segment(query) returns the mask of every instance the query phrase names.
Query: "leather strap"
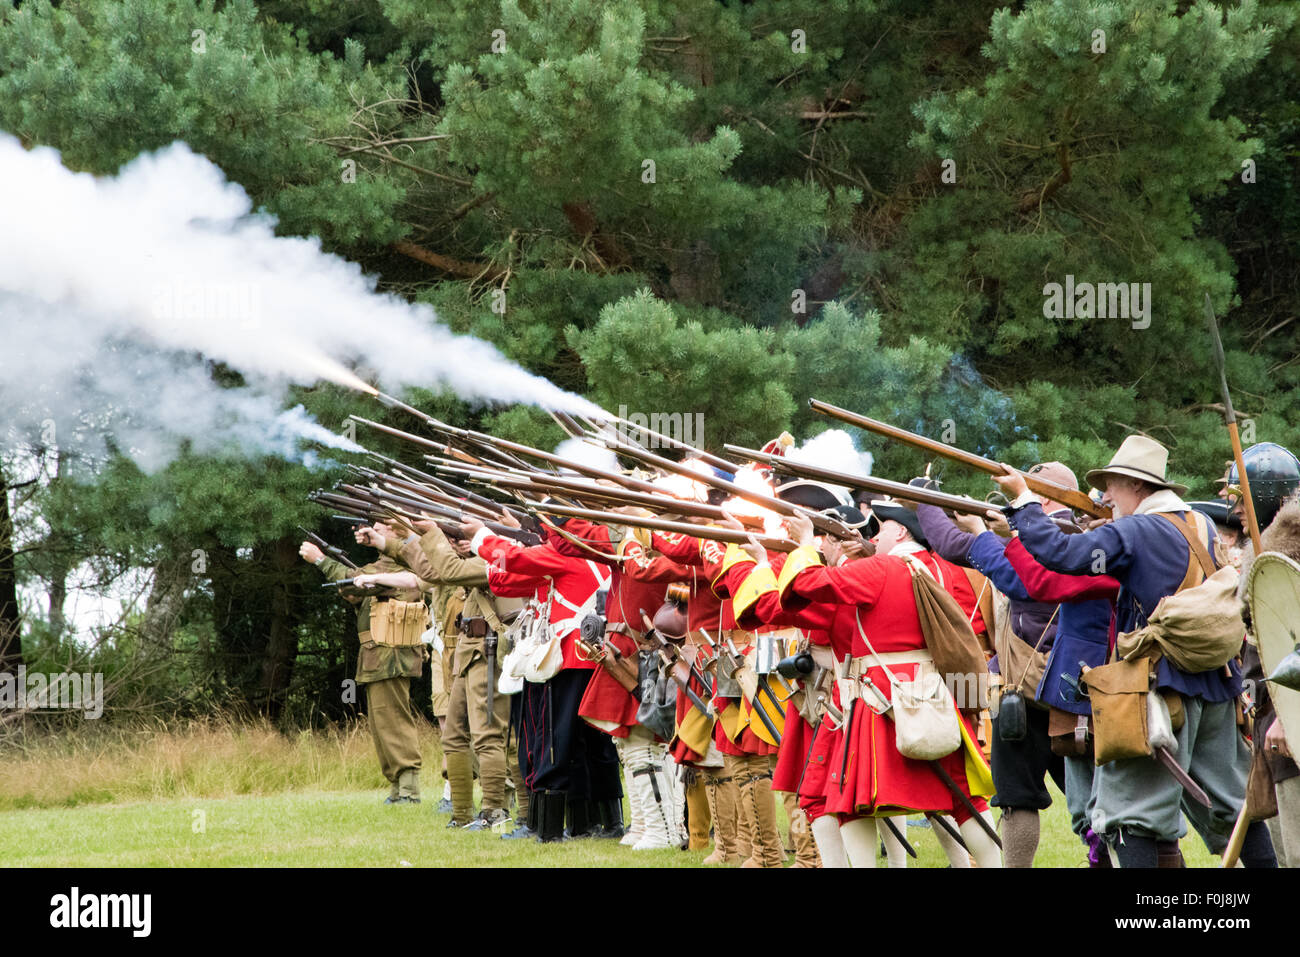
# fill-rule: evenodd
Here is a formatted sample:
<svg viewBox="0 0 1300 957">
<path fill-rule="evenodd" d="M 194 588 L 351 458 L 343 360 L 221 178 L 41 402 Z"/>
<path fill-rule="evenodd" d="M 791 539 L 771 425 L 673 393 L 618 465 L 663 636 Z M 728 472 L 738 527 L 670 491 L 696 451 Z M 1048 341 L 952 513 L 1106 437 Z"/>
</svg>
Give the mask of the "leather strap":
<svg viewBox="0 0 1300 957">
<path fill-rule="evenodd" d="M 1169 521 L 1179 530 L 1186 540 L 1193 556 L 1203 572 L 1205 578 L 1212 576 L 1217 569 L 1213 560 L 1206 546 L 1201 540 L 1199 534 L 1199 525 L 1190 513 L 1185 521 L 1181 520 L 1172 513 L 1165 512 L 1160 514 Z M 1191 581 L 1194 576 L 1194 567 L 1189 558 L 1189 569 L 1180 590 L 1198 582 Z"/>
</svg>

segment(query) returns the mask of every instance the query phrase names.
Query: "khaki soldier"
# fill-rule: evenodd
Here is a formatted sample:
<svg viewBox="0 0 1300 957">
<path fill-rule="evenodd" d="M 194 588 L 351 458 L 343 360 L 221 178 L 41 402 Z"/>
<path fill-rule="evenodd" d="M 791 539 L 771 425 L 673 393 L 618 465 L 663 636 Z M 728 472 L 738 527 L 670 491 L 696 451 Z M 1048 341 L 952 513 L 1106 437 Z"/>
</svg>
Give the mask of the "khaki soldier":
<svg viewBox="0 0 1300 957">
<path fill-rule="evenodd" d="M 410 701 L 410 679 L 420 677 L 427 652 L 419 638 L 428 620 L 419 588 L 388 590 L 372 595 L 344 594 L 357 608 L 357 624 L 361 645 L 355 681 L 365 688 L 368 717 L 382 772 L 391 785 L 385 804 L 411 804 L 420 802 L 419 776 L 421 757 L 416 717 Z M 355 577 L 345 565 L 325 556 L 315 544 L 303 542 L 299 555 L 319 568 L 331 582 Z M 359 570 L 368 574 L 390 572 L 400 567 L 386 558 Z"/>
<path fill-rule="evenodd" d="M 488 591 L 486 563 L 478 557 L 462 558 L 437 526 L 429 523 L 421 539 L 412 535 L 401 541 L 385 526 L 358 530 L 358 537 L 405 565 L 413 578 L 463 592 L 463 606 L 453 625 L 457 633 L 442 747 L 451 791 L 452 815 L 446 826 L 481 831 L 508 820 L 506 734 L 509 723 L 510 699 L 506 695 L 494 693 L 491 713 L 487 705 L 489 682 L 496 683 L 505 649 L 498 649 L 497 665 L 490 673 L 485 640 L 505 633 L 502 615 L 509 615 L 521 603 L 495 597 Z M 473 807 L 473 778 L 476 758 L 482 795 L 482 811 L 475 817 Z M 453 592 L 445 607 L 451 608 L 462 598 Z"/>
</svg>

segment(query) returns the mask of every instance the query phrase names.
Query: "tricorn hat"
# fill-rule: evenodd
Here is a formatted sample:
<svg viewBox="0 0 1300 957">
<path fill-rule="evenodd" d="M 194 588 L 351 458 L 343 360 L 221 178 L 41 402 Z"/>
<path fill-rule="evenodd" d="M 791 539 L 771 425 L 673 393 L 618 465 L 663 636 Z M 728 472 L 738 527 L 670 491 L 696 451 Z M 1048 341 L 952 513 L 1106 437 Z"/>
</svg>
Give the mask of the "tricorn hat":
<svg viewBox="0 0 1300 957">
<path fill-rule="evenodd" d="M 1138 479 L 1162 489 L 1170 489 L 1180 496 L 1188 490 L 1186 486 L 1168 481 L 1166 477 L 1168 457 L 1168 450 L 1158 442 L 1146 436 L 1135 434 L 1127 437 L 1106 467 L 1089 471 L 1086 476 L 1088 483 L 1097 489 L 1104 490 L 1108 476 L 1119 475 Z"/>
<path fill-rule="evenodd" d="M 914 510 L 892 499 L 883 499 L 872 503 L 871 510 L 874 517 L 881 523 L 892 520 L 904 526 L 914 539 L 924 547 L 928 548 L 929 544 L 925 536 L 916 513 Z"/>
</svg>

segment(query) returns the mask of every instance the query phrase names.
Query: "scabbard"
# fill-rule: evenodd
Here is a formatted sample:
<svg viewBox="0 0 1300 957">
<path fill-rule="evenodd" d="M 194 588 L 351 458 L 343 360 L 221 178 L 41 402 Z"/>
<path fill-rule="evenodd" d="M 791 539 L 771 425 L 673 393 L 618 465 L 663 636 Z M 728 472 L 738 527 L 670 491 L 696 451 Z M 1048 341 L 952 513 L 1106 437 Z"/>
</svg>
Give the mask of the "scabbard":
<svg viewBox="0 0 1300 957">
<path fill-rule="evenodd" d="M 915 859 L 917 855 L 916 851 L 890 817 L 882 817 L 880 819 L 886 827 L 900 843 L 908 854 Z"/>
<path fill-rule="evenodd" d="M 1212 802 L 1206 793 L 1187 773 L 1177 762 L 1171 753 L 1164 747 L 1154 748 L 1153 757 L 1160 762 L 1181 785 L 1189 796 L 1198 803 L 1207 808 L 1212 808 Z"/>
<path fill-rule="evenodd" d="M 494 702 L 496 679 L 496 654 L 495 641 L 485 649 L 485 653 L 488 669 L 488 675 L 486 701 L 487 722 L 490 727 L 495 721 Z"/>
<path fill-rule="evenodd" d="M 929 812 L 925 815 L 932 825 L 939 825 L 961 848 L 969 853 L 969 849 L 966 844 L 959 831 L 949 824 L 944 816 L 933 812 Z"/>
<path fill-rule="evenodd" d="M 996 831 L 975 807 L 971 799 L 957 784 L 938 760 L 931 760 L 927 762 L 954 796 L 959 800 L 978 824 L 994 842 L 998 848 L 1002 849 L 1002 843 Z"/>
</svg>

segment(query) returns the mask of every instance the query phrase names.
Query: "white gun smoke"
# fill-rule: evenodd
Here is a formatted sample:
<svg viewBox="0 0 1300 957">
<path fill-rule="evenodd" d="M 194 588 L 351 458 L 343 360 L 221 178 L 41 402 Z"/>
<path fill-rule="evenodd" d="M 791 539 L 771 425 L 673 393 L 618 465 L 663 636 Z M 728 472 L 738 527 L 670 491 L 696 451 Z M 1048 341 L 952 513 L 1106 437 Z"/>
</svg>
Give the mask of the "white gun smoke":
<svg viewBox="0 0 1300 957">
<path fill-rule="evenodd" d="M 358 265 L 322 251 L 318 238 L 276 237 L 272 217 L 254 212 L 246 191 L 182 142 L 128 162 L 113 178 L 70 172 L 52 148 L 25 149 L 14 137 L 0 137 L 0 402 L 11 430 L 19 432 L 54 427 L 59 445 L 111 435 L 111 444 L 150 471 L 168 463 L 181 447 L 300 458 L 300 440 L 347 449 L 356 446 L 311 420 L 301 408 L 283 412 L 286 388 L 325 379 L 365 390 L 348 365 L 374 370 L 384 387 L 447 387 L 471 402 L 521 402 L 590 415 L 598 408 L 511 363 L 490 343 L 452 333 L 429 308 L 377 290 Z M 225 389 L 212 378 L 213 361 L 239 372 L 245 385 Z"/>
</svg>

